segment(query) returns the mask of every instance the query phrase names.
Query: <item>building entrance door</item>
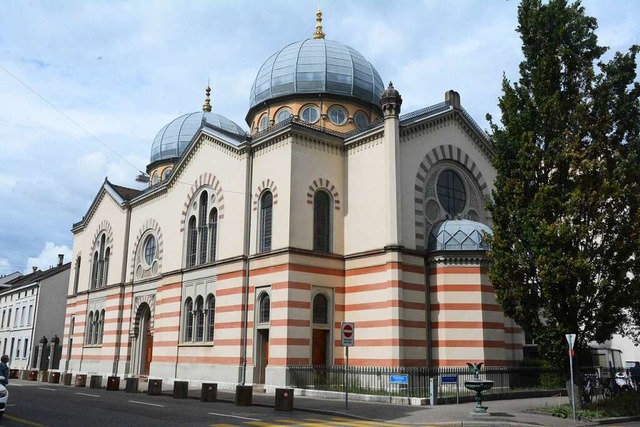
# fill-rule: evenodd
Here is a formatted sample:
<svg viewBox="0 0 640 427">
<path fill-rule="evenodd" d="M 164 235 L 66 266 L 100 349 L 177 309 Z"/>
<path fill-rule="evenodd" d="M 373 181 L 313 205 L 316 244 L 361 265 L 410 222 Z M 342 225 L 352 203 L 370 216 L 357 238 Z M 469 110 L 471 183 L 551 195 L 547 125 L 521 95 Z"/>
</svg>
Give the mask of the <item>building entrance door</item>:
<svg viewBox="0 0 640 427">
<path fill-rule="evenodd" d="M 266 370 L 266 366 L 268 365 L 269 353 L 269 329 L 258 329 L 258 352 L 257 356 L 258 366 L 258 377 L 256 383 L 261 384 L 265 384 Z"/>
<path fill-rule="evenodd" d="M 322 329 L 313 329 L 312 346 L 312 366 L 322 366 L 327 364 L 327 357 L 328 351 L 327 347 L 328 341 L 328 335 L 329 331 Z"/>
</svg>

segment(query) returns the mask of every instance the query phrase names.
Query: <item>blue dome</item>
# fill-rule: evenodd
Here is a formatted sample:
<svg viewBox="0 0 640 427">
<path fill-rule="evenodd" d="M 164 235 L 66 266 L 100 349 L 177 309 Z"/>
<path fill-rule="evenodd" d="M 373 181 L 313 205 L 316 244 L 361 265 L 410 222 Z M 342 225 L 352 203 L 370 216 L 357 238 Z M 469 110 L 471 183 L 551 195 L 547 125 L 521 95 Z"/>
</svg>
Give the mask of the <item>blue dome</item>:
<svg viewBox="0 0 640 427">
<path fill-rule="evenodd" d="M 429 243 L 428 247 L 430 251 L 449 251 L 472 250 L 489 250 L 490 248 L 484 237 L 493 234 L 491 228 L 484 224 L 469 220 L 446 220 L 435 225 L 432 229 L 429 238 Z"/>
<path fill-rule="evenodd" d="M 270 99 L 293 94 L 324 93 L 352 96 L 369 103 L 379 106 L 379 102 L 384 89 L 382 81 L 377 71 L 361 54 L 352 48 L 336 41 L 321 39 L 309 39 L 290 44 L 267 59 L 260 69 L 251 90 L 250 101 L 250 108 Z"/>
<path fill-rule="evenodd" d="M 247 134 L 241 127 L 229 119 L 221 115 L 209 112 L 196 112 L 183 115 L 175 119 L 161 129 L 156 136 L 152 144 L 150 160 L 151 163 L 160 160 L 175 158 L 180 157 L 196 133 L 205 123 L 244 138 Z"/>
</svg>

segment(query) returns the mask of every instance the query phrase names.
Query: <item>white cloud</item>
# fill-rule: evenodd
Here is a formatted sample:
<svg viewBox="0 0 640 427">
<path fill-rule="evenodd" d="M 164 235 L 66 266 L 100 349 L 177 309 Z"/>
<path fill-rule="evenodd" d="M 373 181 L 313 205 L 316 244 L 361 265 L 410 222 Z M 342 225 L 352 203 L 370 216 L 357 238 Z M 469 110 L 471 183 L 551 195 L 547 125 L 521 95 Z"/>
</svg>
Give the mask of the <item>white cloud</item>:
<svg viewBox="0 0 640 427">
<path fill-rule="evenodd" d="M 70 262 L 72 255 L 72 250 L 65 245 L 58 246 L 52 242 L 46 242 L 40 253 L 37 257 L 31 257 L 27 258 L 26 265 L 22 271 L 25 274 L 31 272 L 35 266 L 36 267 L 41 270 L 45 270 L 58 265 L 59 261 L 59 254 L 63 254 L 63 263 Z"/>
</svg>

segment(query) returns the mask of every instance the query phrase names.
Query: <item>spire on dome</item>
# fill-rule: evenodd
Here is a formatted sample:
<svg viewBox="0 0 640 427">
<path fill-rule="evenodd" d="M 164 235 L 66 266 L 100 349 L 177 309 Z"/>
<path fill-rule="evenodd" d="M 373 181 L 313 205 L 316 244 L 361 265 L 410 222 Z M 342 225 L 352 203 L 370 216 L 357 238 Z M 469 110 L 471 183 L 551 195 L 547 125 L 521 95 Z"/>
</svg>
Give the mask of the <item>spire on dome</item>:
<svg viewBox="0 0 640 427">
<path fill-rule="evenodd" d="M 205 100 L 203 106 L 203 111 L 206 112 L 210 112 L 212 111 L 212 107 L 210 101 L 210 95 L 211 89 L 209 83 L 209 81 L 206 90 L 206 95 Z"/>
<path fill-rule="evenodd" d="M 323 32 L 322 21 L 322 13 L 320 9 L 320 1 L 318 0 L 318 9 L 316 13 L 316 27 L 315 32 L 313 35 L 313 39 L 324 39 L 325 37 L 325 33 Z"/>
</svg>

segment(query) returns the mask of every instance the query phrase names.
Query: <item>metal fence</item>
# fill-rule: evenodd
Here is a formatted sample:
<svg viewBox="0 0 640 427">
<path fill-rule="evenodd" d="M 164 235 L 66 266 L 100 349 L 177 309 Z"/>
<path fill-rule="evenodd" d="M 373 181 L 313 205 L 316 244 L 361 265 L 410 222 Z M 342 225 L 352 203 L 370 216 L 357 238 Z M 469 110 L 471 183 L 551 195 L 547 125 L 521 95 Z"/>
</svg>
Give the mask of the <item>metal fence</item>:
<svg viewBox="0 0 640 427">
<path fill-rule="evenodd" d="M 475 392 L 466 389 L 463 383 L 474 378 L 468 367 L 439 367 L 435 368 L 415 367 L 398 368 L 380 367 L 349 367 L 347 372 L 344 365 L 324 366 L 294 366 L 288 366 L 289 385 L 299 388 L 344 392 L 345 375 L 348 375 L 349 392 L 354 393 L 378 395 L 392 395 L 425 398 L 430 396 L 430 383 L 433 378 L 438 388 L 438 396 L 474 396 Z M 483 393 L 485 395 L 527 390 L 552 390 L 563 386 L 562 371 L 555 369 L 532 367 L 483 367 L 478 375 L 480 379 L 494 381 L 493 387 Z M 406 376 L 406 384 L 397 383 L 398 376 Z"/>
</svg>

